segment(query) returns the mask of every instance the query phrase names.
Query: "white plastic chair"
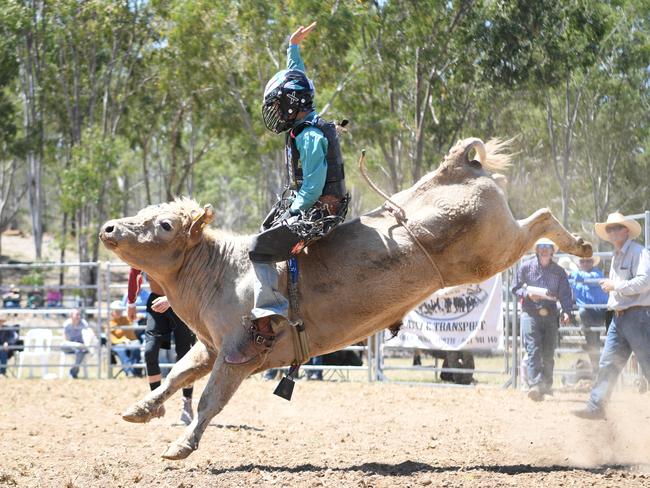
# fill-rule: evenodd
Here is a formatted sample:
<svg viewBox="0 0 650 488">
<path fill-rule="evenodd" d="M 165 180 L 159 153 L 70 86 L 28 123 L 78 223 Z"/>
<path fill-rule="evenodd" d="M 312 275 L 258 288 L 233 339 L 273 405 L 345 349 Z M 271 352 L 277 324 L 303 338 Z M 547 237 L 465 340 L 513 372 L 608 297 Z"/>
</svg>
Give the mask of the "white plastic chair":
<svg viewBox="0 0 650 488">
<path fill-rule="evenodd" d="M 23 365 L 27 363 L 29 370 L 29 377 L 33 378 L 33 368 L 37 361 L 41 363 L 42 367 L 42 378 L 47 374 L 47 365 L 51 351 L 52 339 L 52 331 L 49 329 L 31 329 L 24 335 L 24 349 L 20 354 L 19 364 L 17 377 L 21 379 Z"/>
</svg>

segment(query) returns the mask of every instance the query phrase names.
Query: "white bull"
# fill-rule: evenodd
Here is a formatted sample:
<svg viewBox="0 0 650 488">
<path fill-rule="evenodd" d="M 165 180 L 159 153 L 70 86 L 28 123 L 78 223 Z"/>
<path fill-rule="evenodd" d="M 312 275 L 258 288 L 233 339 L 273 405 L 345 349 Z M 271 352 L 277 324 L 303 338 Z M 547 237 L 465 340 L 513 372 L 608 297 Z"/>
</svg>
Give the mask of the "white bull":
<svg viewBox="0 0 650 488">
<path fill-rule="evenodd" d="M 311 354 L 319 355 L 345 347 L 400 321 L 405 313 L 442 286 L 479 282 L 510 267 L 542 236 L 552 239 L 563 251 L 580 256 L 591 256 L 591 245 L 572 235 L 544 208 L 523 221 L 513 219 L 503 192 L 485 170 L 502 169 L 508 158 L 498 143 L 483 144 L 479 139 L 466 139 L 455 145 L 436 171 L 429 173 L 412 187 L 393 196 L 392 200 L 404 208 L 412 228 L 427 254 L 384 207 L 343 224 L 298 257 L 300 272 L 300 312 L 307 328 Z M 195 450 L 210 420 L 221 411 L 246 376 L 269 368 L 289 365 L 295 357 L 290 331 L 278 329 L 273 349 L 248 364 L 230 365 L 223 358 L 246 333 L 240 319 L 251 311 L 253 295 L 253 272 L 247 253 L 251 236 L 237 236 L 204 227 L 213 220 L 212 206 L 200 207 L 196 202 L 184 199 L 142 210 L 135 216 L 105 222 L 99 236 L 105 245 L 131 266 L 144 270 L 161 284 L 175 312 L 190 326 L 200 340 L 174 367 L 161 386 L 128 409 L 122 417 L 131 422 L 146 422 L 174 392 L 210 372 L 210 378 L 200 400 L 196 418 L 162 456 L 168 459 L 183 459 Z M 474 148 L 479 160 L 469 158 Z M 286 286 L 286 276 L 279 286 Z"/>
</svg>

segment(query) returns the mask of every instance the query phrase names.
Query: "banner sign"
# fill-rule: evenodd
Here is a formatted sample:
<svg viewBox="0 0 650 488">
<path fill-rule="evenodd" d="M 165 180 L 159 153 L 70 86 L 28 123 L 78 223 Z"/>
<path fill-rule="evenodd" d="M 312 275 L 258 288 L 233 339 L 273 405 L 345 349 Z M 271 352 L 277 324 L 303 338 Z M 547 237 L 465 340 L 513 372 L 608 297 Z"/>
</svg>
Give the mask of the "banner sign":
<svg viewBox="0 0 650 488">
<path fill-rule="evenodd" d="M 405 316 L 403 320 L 403 325 L 397 337 L 389 340 L 390 332 L 385 336 L 385 347 L 403 347 L 438 350 L 493 350 L 503 348 L 502 278 L 499 274 L 480 284 L 465 285 L 441 289 Z"/>
</svg>

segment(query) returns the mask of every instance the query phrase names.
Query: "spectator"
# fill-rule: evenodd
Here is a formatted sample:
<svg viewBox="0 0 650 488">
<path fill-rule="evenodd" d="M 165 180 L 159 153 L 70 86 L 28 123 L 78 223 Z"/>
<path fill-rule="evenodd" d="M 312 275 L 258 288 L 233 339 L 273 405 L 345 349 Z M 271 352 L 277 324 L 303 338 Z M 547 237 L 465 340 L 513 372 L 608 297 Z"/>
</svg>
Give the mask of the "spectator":
<svg viewBox="0 0 650 488">
<path fill-rule="evenodd" d="M 27 300 L 26 307 L 32 309 L 39 308 L 43 307 L 44 301 L 42 290 L 34 289 L 27 293 Z"/>
<path fill-rule="evenodd" d="M 46 293 L 46 307 L 50 308 L 61 307 L 62 305 L 62 296 L 61 292 L 57 289 L 49 289 Z"/>
<path fill-rule="evenodd" d="M 12 357 L 15 350 L 14 346 L 20 345 L 19 335 L 16 329 L 16 326 L 8 327 L 6 316 L 0 313 L 0 376 L 6 376 L 6 368 L 8 360 Z"/>
<path fill-rule="evenodd" d="M 600 351 L 600 333 L 591 329 L 605 326 L 606 320 L 606 310 L 602 308 L 591 308 L 592 306 L 607 304 L 608 294 L 600 287 L 599 282 L 604 276 L 598 265 L 601 257 L 596 256 L 588 258 L 582 258 L 578 259 L 579 269 L 571 273 L 570 278 L 574 298 L 579 310 L 579 315 L 581 322 L 581 328 L 587 343 L 586 350 L 589 356 L 592 370 L 595 375 L 598 371 L 598 366 Z"/>
<path fill-rule="evenodd" d="M 125 292 L 122 298 L 122 303 L 124 307 L 129 309 L 129 319 L 143 327 L 135 331 L 136 338 L 143 344 L 145 341 L 145 336 L 147 320 L 147 313 L 137 314 L 137 307 L 146 307 L 149 299 L 150 291 L 144 287 L 140 287 L 135 298 L 135 301 L 129 307 L 129 302 L 128 298 L 129 292 Z M 132 311 L 132 318 L 131 319 L 131 313 Z"/>
<path fill-rule="evenodd" d="M 524 336 L 524 344 L 528 357 L 528 379 L 530 388 L 527 396 L 534 401 L 542 401 L 544 394 L 550 394 L 553 381 L 554 355 L 558 330 L 558 318 L 564 324 L 569 322 L 573 303 L 570 286 L 565 271 L 552 260 L 556 248 L 553 242 L 543 237 L 537 241 L 534 247 L 535 255 L 523 263 L 517 272 L 517 282 L 512 291 L 522 299 L 521 329 Z M 561 303 L 561 315 L 557 310 L 557 300 Z"/>
<path fill-rule="evenodd" d="M 278 374 L 281 370 L 281 369 L 272 368 L 265 371 L 264 371 L 263 375 L 263 379 L 266 380 L 273 380 L 277 378 Z"/>
<path fill-rule="evenodd" d="M 76 380 L 78 376 L 79 368 L 89 350 L 84 343 L 83 331 L 88 328 L 88 324 L 85 320 L 81 318 L 81 313 L 79 309 L 73 309 L 70 315 L 70 318 L 65 321 L 63 325 L 64 329 L 64 341 L 61 346 L 61 349 L 65 354 L 75 354 L 75 361 L 69 372 L 69 376 Z"/>
<path fill-rule="evenodd" d="M 578 417 L 589 419 L 605 419 L 605 407 L 612 393 L 620 373 L 633 351 L 646 378 L 650 381 L 650 291 L 650 252 L 641 245 L 633 241 L 641 232 L 641 226 L 635 221 L 617 212 L 609 215 L 606 223 L 595 223 L 595 232 L 602 239 L 611 243 L 615 248 L 608 279 L 601 280 L 600 287 L 609 294 L 607 306 L 614 311 L 614 317 L 609 327 L 600 361 L 598 376 L 592 388 L 589 400 L 584 408 L 573 412 Z"/>
<path fill-rule="evenodd" d="M 306 370 L 306 376 L 307 380 L 314 380 L 323 381 L 323 369 L 315 369 L 313 370 Z M 306 364 L 309 365 L 324 365 L 324 356 L 316 356 L 311 358 Z"/>
<path fill-rule="evenodd" d="M 21 303 L 21 293 L 18 287 L 12 284 L 7 292 L 2 295 L 3 305 L 4 308 L 20 308 L 21 306 L 20 301 Z"/>
<path fill-rule="evenodd" d="M 147 321 L 145 335 L 145 360 L 150 390 L 154 390 L 161 384 L 162 376 L 159 361 L 160 348 L 171 349 L 171 336 L 173 332 L 177 356 L 177 360 L 183 357 L 190 349 L 196 340 L 195 336 L 178 316 L 172 310 L 161 286 L 149 277 L 149 283 L 151 291 L 147 301 Z M 142 275 L 140 270 L 131 267 L 129 276 L 127 313 L 130 320 L 136 319 L 136 300 L 142 281 Z M 189 425 L 193 418 L 192 403 L 193 385 L 188 385 L 182 389 L 183 397 L 183 407 L 181 412 L 180 423 Z M 154 416 L 161 417 L 166 413 L 162 404 Z"/>
<path fill-rule="evenodd" d="M 141 358 L 140 351 L 140 342 L 137 338 L 134 330 L 120 328 L 131 325 L 131 321 L 127 317 L 123 315 L 123 306 L 121 300 L 115 300 L 110 304 L 111 314 L 111 318 L 109 322 L 110 328 L 110 336 L 112 348 L 119 358 L 123 369 L 127 377 L 141 376 L 137 370 L 130 366 L 139 363 Z"/>
</svg>

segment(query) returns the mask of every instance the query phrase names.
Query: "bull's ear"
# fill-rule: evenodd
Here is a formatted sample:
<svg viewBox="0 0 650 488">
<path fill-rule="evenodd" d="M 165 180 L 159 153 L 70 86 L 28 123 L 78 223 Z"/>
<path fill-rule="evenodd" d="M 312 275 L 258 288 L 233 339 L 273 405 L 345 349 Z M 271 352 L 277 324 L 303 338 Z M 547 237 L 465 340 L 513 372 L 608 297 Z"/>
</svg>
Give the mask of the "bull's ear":
<svg viewBox="0 0 650 488">
<path fill-rule="evenodd" d="M 476 159 L 482 164 L 486 164 L 486 149 L 484 144 L 482 140 L 478 138 L 471 138 L 464 141 L 466 144 L 464 151 L 464 158 L 469 164 L 470 160 L 469 155 L 474 148 L 476 150 L 476 154 L 474 159 Z"/>
<path fill-rule="evenodd" d="M 194 244 L 198 243 L 202 237 L 202 231 L 204 227 L 213 221 L 214 217 L 214 211 L 212 205 L 209 204 L 204 206 L 202 210 L 196 212 L 193 218 L 189 233 L 190 235 L 190 242 Z"/>
</svg>

